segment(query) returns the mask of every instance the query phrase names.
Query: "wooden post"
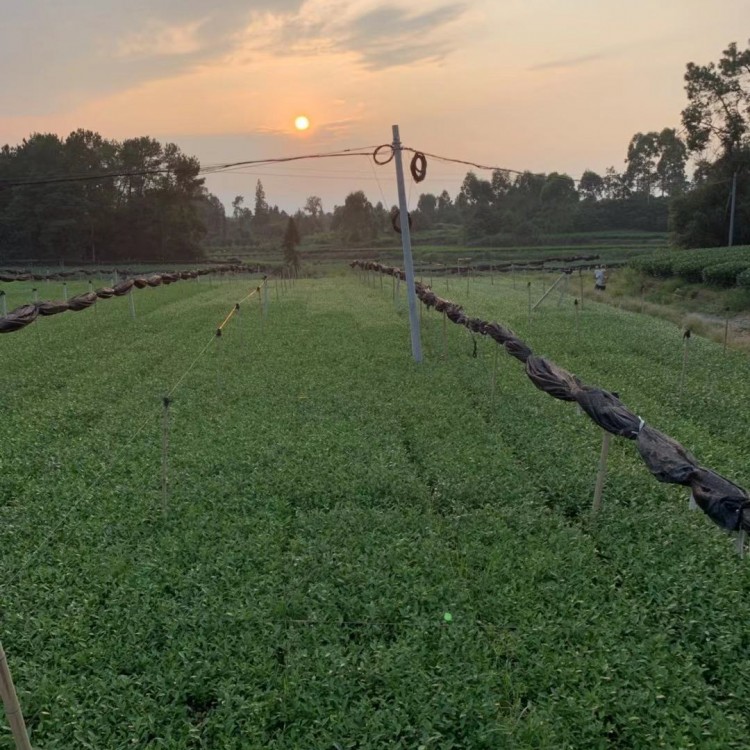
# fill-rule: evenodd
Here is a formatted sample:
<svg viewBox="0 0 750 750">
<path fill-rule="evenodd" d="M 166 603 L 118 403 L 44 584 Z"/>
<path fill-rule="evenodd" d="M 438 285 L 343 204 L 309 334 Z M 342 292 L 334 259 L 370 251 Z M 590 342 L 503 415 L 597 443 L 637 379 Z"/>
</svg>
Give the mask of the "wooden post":
<svg viewBox="0 0 750 750">
<path fill-rule="evenodd" d="M 602 502 L 603 489 L 606 477 L 607 461 L 611 437 L 609 432 L 602 430 L 603 436 L 601 452 L 595 486 L 592 508 L 593 513 L 597 513 L 601 510 Z"/>
<path fill-rule="evenodd" d="M 679 387 L 679 394 L 680 400 L 682 399 L 688 356 L 688 348 L 691 335 L 690 329 L 687 329 L 683 335 L 684 346 L 683 359 L 683 364 L 681 372 Z"/>
<path fill-rule="evenodd" d="M 162 512 L 164 517 L 167 517 L 168 503 L 168 459 L 169 437 L 169 408 L 171 401 L 166 395 L 163 400 L 162 443 Z"/>
<path fill-rule="evenodd" d="M 528 321 L 529 325 L 531 324 L 532 308 L 531 282 L 527 280 L 528 300 Z"/>
<path fill-rule="evenodd" d="M 492 369 L 491 386 L 491 403 L 495 404 L 494 403 L 495 392 L 496 388 L 497 370 L 499 344 L 493 341 L 495 343 Z"/>
<path fill-rule="evenodd" d="M 745 530 L 741 530 L 738 534 L 737 539 L 737 551 L 741 559 L 744 559 L 745 556 L 746 538 L 747 535 Z"/>
<path fill-rule="evenodd" d="M 15 689 L 5 653 L 0 642 L 0 689 L 7 719 L 10 726 L 17 750 L 32 750 L 21 709 Z"/>
</svg>

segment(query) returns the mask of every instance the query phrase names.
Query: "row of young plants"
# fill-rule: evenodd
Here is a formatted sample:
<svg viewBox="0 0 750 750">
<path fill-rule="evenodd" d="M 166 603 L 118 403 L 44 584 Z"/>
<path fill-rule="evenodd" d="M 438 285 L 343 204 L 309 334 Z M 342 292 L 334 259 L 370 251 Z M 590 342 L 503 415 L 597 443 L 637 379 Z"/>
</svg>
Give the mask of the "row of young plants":
<svg viewBox="0 0 750 750">
<path fill-rule="evenodd" d="M 60 316 L 1 340 L 0 401 L 0 560 L 2 603 L 0 630 L 36 747 L 53 748 L 416 748 L 744 747 L 750 728 L 746 711 L 750 664 L 744 625 L 750 615 L 750 575 L 718 534 L 706 534 L 706 518 L 686 512 L 684 492 L 652 482 L 632 452 L 613 445 L 604 509 L 594 524 L 587 519 L 601 433 L 573 410 L 529 387 L 510 358 L 498 358 L 493 392 L 494 343 L 481 339 L 474 359 L 470 333 L 451 325 L 444 347 L 441 316 L 424 314 L 424 365 L 410 362 L 406 313 L 387 288 L 341 278 L 297 282 L 291 292 L 272 297 L 263 330 L 258 308 L 243 305 L 221 338 L 213 338 L 216 322 L 249 290 L 243 285 L 176 285 L 148 294 L 132 322 L 124 299 L 72 316 Z M 526 290 L 472 280 L 469 301 L 451 280 L 451 294 L 520 331 L 535 347 L 596 381 L 608 372 L 614 388 L 645 413 L 659 413 L 668 432 L 703 450 L 700 458 L 733 476 L 744 477 L 749 436 L 736 416 L 750 396 L 743 359 L 712 360 L 707 343 L 694 342 L 710 373 L 689 371 L 685 379 L 695 408 L 683 409 L 667 384 L 681 355 L 663 324 L 586 306 L 576 340 L 573 306 L 547 309 L 526 328 Z M 160 513 L 161 398 L 210 338 L 214 344 L 174 394 L 170 439 L 170 494 L 167 518 Z M 89 357 L 104 341 L 114 342 L 106 361 Z M 31 378 L 41 354 L 48 379 Z M 0 748 L 12 746 L 2 726 Z"/>
<path fill-rule="evenodd" d="M 676 276 L 693 283 L 704 282 L 715 286 L 724 287 L 741 286 L 750 288 L 750 245 L 730 248 L 715 248 L 692 250 L 670 250 L 633 258 L 629 262 L 630 267 L 651 276 L 665 278 Z"/>
</svg>

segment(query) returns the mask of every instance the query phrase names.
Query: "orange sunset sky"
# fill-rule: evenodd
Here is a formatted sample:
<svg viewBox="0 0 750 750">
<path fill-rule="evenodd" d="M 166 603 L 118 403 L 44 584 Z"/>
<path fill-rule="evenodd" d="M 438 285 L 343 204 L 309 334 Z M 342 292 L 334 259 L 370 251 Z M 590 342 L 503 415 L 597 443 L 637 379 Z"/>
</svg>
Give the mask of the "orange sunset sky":
<svg viewBox="0 0 750 750">
<path fill-rule="evenodd" d="M 564 171 L 577 178 L 585 168 L 601 172 L 610 164 L 621 170 L 628 141 L 635 132 L 678 126 L 685 99 L 682 79 L 687 61 L 714 62 L 731 40 L 744 45 L 750 35 L 749 0 L 426 0 L 419 2 L 352 0 L 121 0 L 1 0 L 0 61 L 4 75 L 0 93 L 0 143 L 14 144 L 34 131 L 65 134 L 81 126 L 118 140 L 143 134 L 175 143 L 205 164 L 289 155 L 378 144 L 390 140 L 392 123 L 399 123 L 405 145 L 460 158 L 531 171 Z M 392 167 L 375 170 L 361 157 L 344 160 L 305 162 L 207 177 L 207 187 L 228 204 L 237 193 L 251 198 L 259 176 L 271 203 L 292 211 L 310 194 L 320 195 L 328 211 L 351 190 L 364 189 L 371 201 L 397 202 Z M 467 169 L 432 163 L 420 191 L 455 193 Z M 302 134 L 294 130 L 294 118 L 302 113 L 310 117 L 311 127 Z"/>
</svg>

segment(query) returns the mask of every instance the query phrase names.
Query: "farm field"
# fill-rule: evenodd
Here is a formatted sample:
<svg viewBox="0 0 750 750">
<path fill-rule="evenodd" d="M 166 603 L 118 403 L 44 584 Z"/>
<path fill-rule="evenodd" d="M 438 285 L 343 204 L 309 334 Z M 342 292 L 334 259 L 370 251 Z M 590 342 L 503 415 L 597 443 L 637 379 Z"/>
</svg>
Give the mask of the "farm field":
<svg viewBox="0 0 750 750">
<path fill-rule="evenodd" d="M 613 440 L 602 514 L 589 515 L 602 434 L 587 418 L 534 388 L 518 363 L 488 340 L 461 329 L 423 312 L 424 364 L 411 363 L 404 287 L 394 303 L 391 277 L 364 282 L 350 274 L 297 282 L 290 291 L 271 286 L 269 315 L 262 325 L 257 297 L 248 301 L 218 339 L 213 331 L 256 282 L 182 283 L 134 292 L 137 318 L 131 321 L 126 297 L 101 301 L 90 310 L 47 318 L 0 339 L 0 631 L 35 748 L 357 748 L 745 748 L 750 731 L 750 566 L 702 512 L 689 512 L 685 489 L 656 483 L 629 441 Z M 678 388 L 683 358 L 681 331 L 670 323 L 586 301 L 577 321 L 572 298 L 552 294 L 528 320 L 526 277 L 434 280 L 437 293 L 464 304 L 469 314 L 506 323 L 532 346 L 587 381 L 614 391 L 644 419 L 684 444 L 701 462 L 748 488 L 750 383 L 747 356 L 702 339 L 691 339 L 684 392 Z M 165 515 L 161 495 L 162 397 L 179 381 L 170 410 L 170 491 Z M 4 284 L 9 309 L 30 299 L 32 284 Z M 0 721 L 0 749 L 13 747 L 4 717 Z M 538 276 L 529 276 L 535 301 L 543 292 Z M 70 282 L 70 294 L 88 290 L 87 282 Z"/>
</svg>

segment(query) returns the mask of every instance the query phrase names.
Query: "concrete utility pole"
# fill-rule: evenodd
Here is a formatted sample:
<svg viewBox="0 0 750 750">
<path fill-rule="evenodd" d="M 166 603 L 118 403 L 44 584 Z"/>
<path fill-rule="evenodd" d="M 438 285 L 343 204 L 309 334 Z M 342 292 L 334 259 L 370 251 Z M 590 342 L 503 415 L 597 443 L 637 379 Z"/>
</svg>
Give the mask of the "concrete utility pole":
<svg viewBox="0 0 750 750">
<path fill-rule="evenodd" d="M 734 228 L 735 209 L 736 197 L 736 182 L 737 174 L 736 170 L 733 174 L 732 183 L 730 214 L 730 220 L 728 242 L 728 246 L 733 246 Z"/>
<path fill-rule="evenodd" d="M 404 180 L 401 145 L 398 125 L 392 125 L 393 139 L 393 148 L 395 160 L 399 201 L 400 223 L 404 261 L 404 269 L 406 277 L 407 295 L 409 311 L 412 353 L 415 361 L 419 363 L 422 362 L 422 357 L 419 320 L 417 313 L 417 303 L 411 246 L 408 210 Z"/>
</svg>

